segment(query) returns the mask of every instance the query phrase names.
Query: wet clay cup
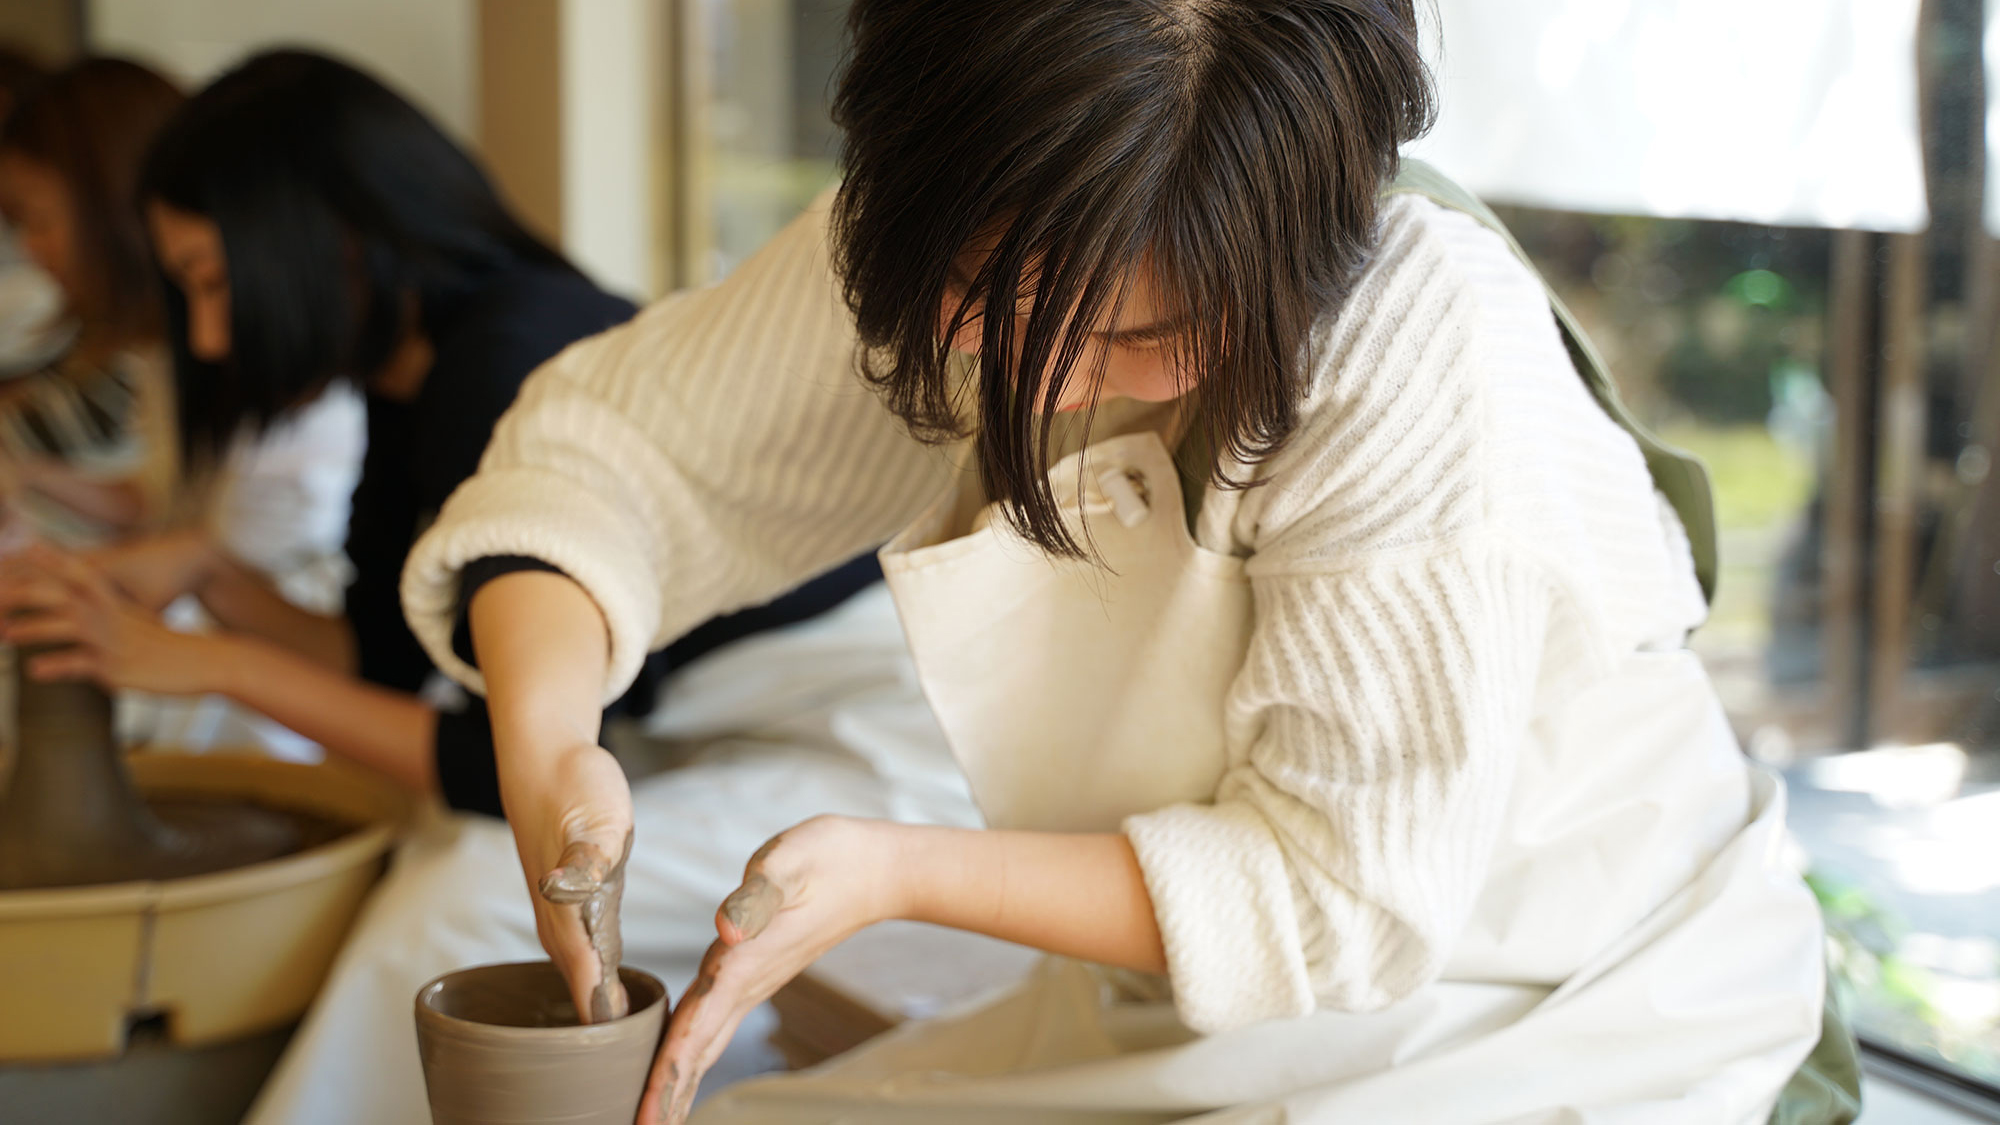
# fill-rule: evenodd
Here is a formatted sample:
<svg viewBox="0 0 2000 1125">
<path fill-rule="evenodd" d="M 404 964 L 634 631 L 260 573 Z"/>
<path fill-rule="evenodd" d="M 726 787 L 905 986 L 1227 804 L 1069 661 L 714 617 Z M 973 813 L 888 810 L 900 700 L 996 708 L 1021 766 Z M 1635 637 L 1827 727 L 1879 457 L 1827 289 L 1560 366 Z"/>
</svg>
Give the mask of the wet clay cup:
<svg viewBox="0 0 2000 1125">
<path fill-rule="evenodd" d="M 448 973 L 425 985 L 416 996 L 415 1013 L 420 1053 L 434 1125 L 632 1125 L 663 1029 L 668 1006 L 665 986 L 654 976 L 625 966 L 618 970 L 632 1003 L 628 1016 L 608 1023 L 581 1025 L 563 978 L 549 961 L 477 966 Z"/>
</svg>

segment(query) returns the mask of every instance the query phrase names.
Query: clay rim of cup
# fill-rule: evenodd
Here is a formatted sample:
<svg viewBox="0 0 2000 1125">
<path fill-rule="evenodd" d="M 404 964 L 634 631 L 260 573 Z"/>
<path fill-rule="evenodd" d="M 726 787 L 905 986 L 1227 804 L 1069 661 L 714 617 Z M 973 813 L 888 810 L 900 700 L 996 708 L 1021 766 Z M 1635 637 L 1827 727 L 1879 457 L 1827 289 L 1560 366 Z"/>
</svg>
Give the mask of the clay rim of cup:
<svg viewBox="0 0 2000 1125">
<path fill-rule="evenodd" d="M 551 1027 L 519 1026 L 485 1022 L 443 1012 L 432 1002 L 452 979 L 497 970 L 544 970 L 560 979 L 551 961 L 493 963 L 462 967 L 434 978 L 417 991 L 414 1004 L 417 1021 L 435 1032 L 474 1037 L 490 1042 L 512 1039 L 545 1041 L 557 1037 L 575 1040 L 619 1037 L 635 1022 L 649 1018 L 654 1008 L 665 1005 L 668 993 L 664 983 L 650 973 L 627 965 L 619 967 L 619 974 L 633 1003 L 625 1016 L 604 1023 L 563 1025 Z"/>
</svg>

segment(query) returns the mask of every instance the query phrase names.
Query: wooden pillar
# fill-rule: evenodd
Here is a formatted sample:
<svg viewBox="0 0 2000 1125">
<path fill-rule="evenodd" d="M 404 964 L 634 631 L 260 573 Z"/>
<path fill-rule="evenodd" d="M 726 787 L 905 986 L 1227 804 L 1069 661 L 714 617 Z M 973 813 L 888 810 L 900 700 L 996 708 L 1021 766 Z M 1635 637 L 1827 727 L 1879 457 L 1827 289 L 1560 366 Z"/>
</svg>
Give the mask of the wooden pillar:
<svg viewBox="0 0 2000 1125">
<path fill-rule="evenodd" d="M 703 141 L 702 109 L 710 79 L 707 52 L 702 45 L 711 41 L 701 4 L 692 0 L 662 0 L 663 48 L 668 64 L 662 68 L 660 121 L 662 164 L 658 176 L 660 208 L 656 257 L 661 264 L 662 282 L 669 290 L 699 285 L 708 280 L 709 224 L 700 220 L 712 210 L 707 196 L 712 180 L 705 168 L 709 147 Z"/>
<path fill-rule="evenodd" d="M 563 234 L 561 0 L 481 0 L 478 9 L 478 143 L 485 163 L 504 194 L 535 233 L 559 247 Z"/>
<path fill-rule="evenodd" d="M 1880 387 L 1876 398 L 1877 434 L 1870 630 L 1868 635 L 1869 733 L 1871 743 L 1896 739 L 1903 728 L 1902 698 L 1913 638 L 1911 624 L 1916 588 L 1918 518 L 1925 466 L 1927 257 L 1925 235 L 1889 235 Z"/>
<path fill-rule="evenodd" d="M 1995 170 L 1988 161 L 1986 67 L 1974 67 L 1957 77 L 1976 86 L 1961 141 L 1967 146 L 1974 167 L 1967 188 L 1971 210 L 1966 229 L 1965 314 L 1966 350 L 1956 394 L 1957 414 L 1966 435 L 1956 470 L 1962 489 L 1960 510 L 1951 514 L 1951 542 L 1956 546 L 1940 560 L 1950 568 L 1950 593 L 1942 600 L 1953 617 L 1954 640 L 1960 653 L 1978 661 L 2000 659 L 2000 247 L 1983 221 L 1985 199 Z"/>
<path fill-rule="evenodd" d="M 1829 392 L 1835 404 L 1835 424 L 1824 503 L 1821 626 L 1824 684 L 1837 744 L 1854 748 L 1865 746 L 1868 738 L 1867 677 L 1861 655 L 1866 648 L 1869 503 L 1871 488 L 1874 327 L 1876 323 L 1876 235 L 1850 230 L 1835 233 L 1831 266 L 1827 363 Z"/>
<path fill-rule="evenodd" d="M 666 75 L 676 71 L 653 0 L 478 0 L 478 137 L 482 155 L 502 190 L 533 227 L 603 285 L 640 301 L 651 298 L 667 274 L 661 247 L 663 166 L 672 166 L 671 136 L 659 127 Z"/>
</svg>

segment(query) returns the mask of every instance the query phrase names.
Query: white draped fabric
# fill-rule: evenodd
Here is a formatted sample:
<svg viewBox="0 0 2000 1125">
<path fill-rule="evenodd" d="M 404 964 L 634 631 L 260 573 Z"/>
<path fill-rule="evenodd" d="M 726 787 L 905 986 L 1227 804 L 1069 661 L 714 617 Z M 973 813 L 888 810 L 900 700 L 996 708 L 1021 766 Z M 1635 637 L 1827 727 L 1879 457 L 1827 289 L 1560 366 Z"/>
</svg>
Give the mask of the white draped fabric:
<svg viewBox="0 0 2000 1125">
<path fill-rule="evenodd" d="M 1561 209 L 1899 231 L 1921 230 L 1927 223 L 1919 140 L 1915 40 L 1919 0 L 1436 0 L 1429 45 L 1444 96 L 1439 128 L 1413 151 L 1489 199 Z"/>
<path fill-rule="evenodd" d="M 1986 0 L 1986 30 L 1983 55 L 1986 62 L 1986 89 L 1989 101 L 1986 121 L 1988 153 L 1987 202 L 1987 224 L 1989 232 L 2000 238 L 2000 0 Z"/>
</svg>

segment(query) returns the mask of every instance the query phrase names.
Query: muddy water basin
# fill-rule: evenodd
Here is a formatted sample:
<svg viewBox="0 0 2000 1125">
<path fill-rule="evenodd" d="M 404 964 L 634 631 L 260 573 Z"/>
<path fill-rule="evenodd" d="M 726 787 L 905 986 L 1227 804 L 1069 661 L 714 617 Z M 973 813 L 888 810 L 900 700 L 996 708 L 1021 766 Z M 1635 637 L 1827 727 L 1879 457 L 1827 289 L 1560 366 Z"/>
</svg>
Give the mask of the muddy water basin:
<svg viewBox="0 0 2000 1125">
<path fill-rule="evenodd" d="M 316 994 L 370 887 L 379 875 L 411 801 L 392 782 L 338 763 L 307 765 L 248 755 L 141 753 L 127 759 L 134 783 L 147 802 L 170 821 L 201 821 L 247 803 L 276 814 L 297 827 L 297 850 L 273 859 L 188 877 L 0 892 L 0 1064 L 117 1057 L 125 1048 L 129 1028 L 142 1025 L 174 1046 L 201 1047 L 284 1026 L 298 1018 Z"/>
</svg>

